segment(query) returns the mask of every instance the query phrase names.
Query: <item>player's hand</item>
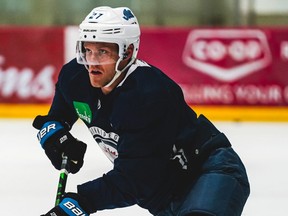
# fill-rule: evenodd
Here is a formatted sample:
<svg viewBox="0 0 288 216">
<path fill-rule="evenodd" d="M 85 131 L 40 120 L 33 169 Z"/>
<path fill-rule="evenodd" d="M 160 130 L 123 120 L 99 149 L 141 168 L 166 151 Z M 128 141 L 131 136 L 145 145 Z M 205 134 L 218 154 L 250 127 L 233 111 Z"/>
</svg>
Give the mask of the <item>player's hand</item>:
<svg viewBox="0 0 288 216">
<path fill-rule="evenodd" d="M 77 194 L 75 193 L 68 193 L 64 195 L 64 197 L 60 203 L 60 204 L 51 209 L 51 210 L 44 215 L 40 215 L 43 216 L 52 216 L 50 215 L 57 216 L 72 216 L 77 215 L 82 216 L 86 216 L 90 215 L 87 213 L 89 210 L 87 204 L 84 199 Z"/>
<path fill-rule="evenodd" d="M 59 170 L 61 169 L 62 156 L 65 155 L 69 158 L 69 168 L 71 173 L 77 173 L 83 165 L 84 161 L 84 156 L 86 151 L 87 145 L 73 137 L 67 128 L 64 124 L 58 121 L 54 121 L 50 119 L 46 116 L 37 116 L 33 122 L 33 126 L 38 129 L 40 129 L 37 135 L 39 141 L 45 151 L 46 154 L 55 168 Z"/>
</svg>

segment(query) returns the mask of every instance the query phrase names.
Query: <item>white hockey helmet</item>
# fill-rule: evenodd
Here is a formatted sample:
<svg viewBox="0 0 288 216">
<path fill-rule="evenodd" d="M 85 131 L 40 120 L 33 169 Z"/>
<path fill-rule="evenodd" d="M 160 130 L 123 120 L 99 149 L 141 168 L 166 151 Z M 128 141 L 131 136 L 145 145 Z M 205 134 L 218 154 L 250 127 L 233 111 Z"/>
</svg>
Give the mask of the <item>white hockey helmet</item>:
<svg viewBox="0 0 288 216">
<path fill-rule="evenodd" d="M 116 65 L 116 71 L 121 72 L 125 70 L 129 66 L 133 63 L 137 56 L 138 51 L 139 47 L 140 37 L 140 28 L 137 19 L 129 8 L 125 7 L 112 8 L 107 6 L 101 6 L 93 9 L 79 26 L 80 33 L 76 48 L 76 56 L 78 64 L 83 64 L 87 66 L 88 64 L 85 57 L 85 52 L 83 48 L 83 42 L 97 42 L 116 43 L 119 48 L 119 53 L 118 51 L 119 58 Z M 121 60 L 123 60 L 128 47 L 130 44 L 134 44 L 134 49 L 132 57 L 127 67 L 120 71 L 118 71 L 118 66 Z"/>
</svg>

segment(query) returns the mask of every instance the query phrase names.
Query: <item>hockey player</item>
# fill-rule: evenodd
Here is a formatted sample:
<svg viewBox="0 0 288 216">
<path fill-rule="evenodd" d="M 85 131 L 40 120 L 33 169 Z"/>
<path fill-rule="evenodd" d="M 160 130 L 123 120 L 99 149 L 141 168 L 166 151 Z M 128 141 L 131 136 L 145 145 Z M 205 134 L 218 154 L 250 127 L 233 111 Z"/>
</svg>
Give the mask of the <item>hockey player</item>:
<svg viewBox="0 0 288 216">
<path fill-rule="evenodd" d="M 73 137 L 69 131 L 79 117 L 89 129 L 96 142 L 114 164 L 113 168 L 101 177 L 77 186 L 77 193 L 66 193 L 60 204 L 50 210 L 46 216 L 87 215 L 100 210 L 118 208 L 136 204 L 148 210 L 152 215 L 163 216 L 240 216 L 250 191 L 245 168 L 226 137 L 203 115 L 198 116 L 185 102 L 180 87 L 157 68 L 136 58 L 139 47 L 140 29 L 137 19 L 130 9 L 125 7 L 114 8 L 106 7 L 98 7 L 92 10 L 80 25 L 80 35 L 77 44 L 76 58 L 62 67 L 56 86 L 55 95 L 48 115 L 36 117 L 32 125 L 39 130 L 38 138 L 46 154 L 56 169 L 60 169 L 62 156 L 68 156 L 70 163 L 70 173 L 77 173 L 83 165 L 86 144 Z"/>
</svg>

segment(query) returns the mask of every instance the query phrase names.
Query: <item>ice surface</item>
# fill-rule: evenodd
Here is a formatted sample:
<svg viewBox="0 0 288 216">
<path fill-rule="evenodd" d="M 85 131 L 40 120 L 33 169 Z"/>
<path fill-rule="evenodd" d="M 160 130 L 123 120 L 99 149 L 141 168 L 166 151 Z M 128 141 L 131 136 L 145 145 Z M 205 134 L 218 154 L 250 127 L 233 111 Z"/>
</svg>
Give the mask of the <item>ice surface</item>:
<svg viewBox="0 0 288 216">
<path fill-rule="evenodd" d="M 47 159 L 36 138 L 36 131 L 31 125 L 32 119 L 0 119 L 0 138 L 1 146 L 0 153 L 1 167 L 0 190 L 1 215 L 16 216 L 16 215 L 27 216 L 36 216 L 46 212 L 54 205 L 55 196 L 60 172 L 55 170 Z M 287 215 L 288 191 L 288 123 L 238 122 L 216 122 L 216 124 L 221 131 L 225 132 L 231 141 L 234 148 L 241 157 L 246 166 L 251 185 L 251 195 L 248 200 L 242 215 L 245 216 L 256 216 Z M 95 178 L 110 170 L 112 166 L 110 162 L 104 155 L 96 144 L 83 123 L 77 122 L 72 130 L 74 135 L 88 144 L 88 148 L 84 166 L 78 174 L 68 176 L 67 191 L 75 191 L 76 185 Z M 147 211 L 135 206 L 131 206 L 133 207 L 111 210 L 100 211 L 94 215 L 103 216 L 146 216 L 150 215 Z"/>
</svg>

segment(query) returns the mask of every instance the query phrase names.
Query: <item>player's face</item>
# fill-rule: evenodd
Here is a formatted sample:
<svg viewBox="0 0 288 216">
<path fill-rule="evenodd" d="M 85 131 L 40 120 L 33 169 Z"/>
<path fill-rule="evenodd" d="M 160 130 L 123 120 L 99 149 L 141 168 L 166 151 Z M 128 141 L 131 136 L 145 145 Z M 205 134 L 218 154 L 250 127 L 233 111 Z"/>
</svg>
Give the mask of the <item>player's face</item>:
<svg viewBox="0 0 288 216">
<path fill-rule="evenodd" d="M 111 81 L 115 74 L 115 67 L 116 63 L 119 58 L 118 53 L 118 45 L 113 43 L 96 42 L 85 42 L 84 45 L 86 60 L 89 64 L 88 69 L 91 85 L 94 87 L 103 87 L 109 83 Z"/>
</svg>

